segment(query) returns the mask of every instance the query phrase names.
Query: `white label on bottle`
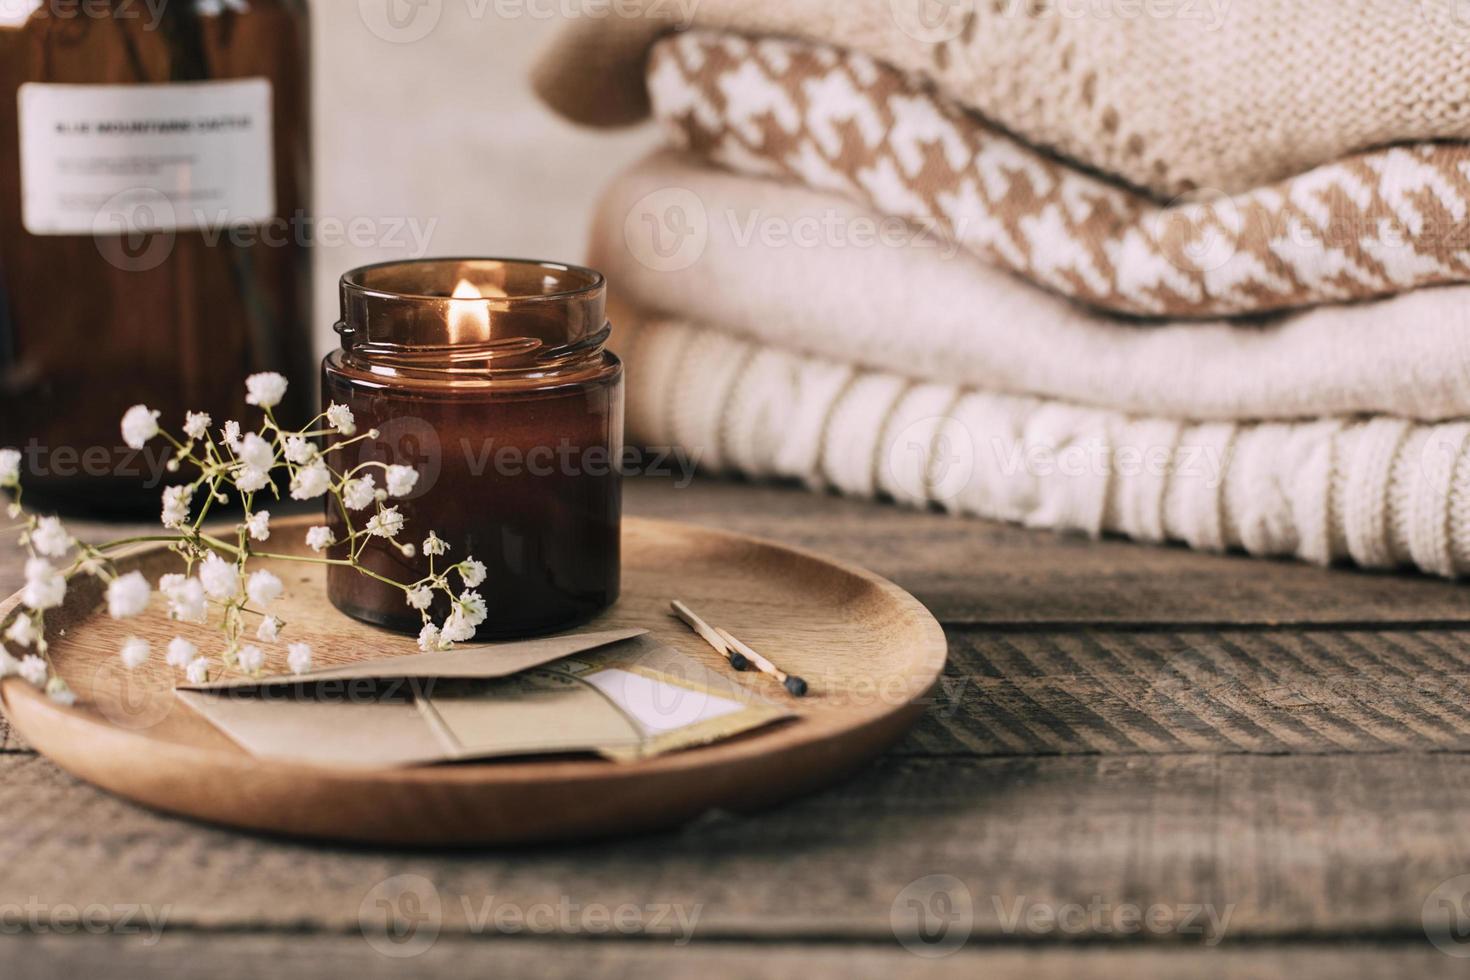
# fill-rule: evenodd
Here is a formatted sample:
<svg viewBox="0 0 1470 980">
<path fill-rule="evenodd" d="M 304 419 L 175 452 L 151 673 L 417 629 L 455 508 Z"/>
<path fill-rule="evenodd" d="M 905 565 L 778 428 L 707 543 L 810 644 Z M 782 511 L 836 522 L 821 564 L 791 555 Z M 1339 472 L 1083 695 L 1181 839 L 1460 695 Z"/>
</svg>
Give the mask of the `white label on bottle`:
<svg viewBox="0 0 1470 980">
<path fill-rule="evenodd" d="M 105 235 L 236 226 L 263 222 L 276 214 L 272 124 L 272 87 L 269 79 L 257 79 L 152 85 L 88 85 L 28 83 L 19 88 L 23 223 L 32 235 Z"/>
</svg>

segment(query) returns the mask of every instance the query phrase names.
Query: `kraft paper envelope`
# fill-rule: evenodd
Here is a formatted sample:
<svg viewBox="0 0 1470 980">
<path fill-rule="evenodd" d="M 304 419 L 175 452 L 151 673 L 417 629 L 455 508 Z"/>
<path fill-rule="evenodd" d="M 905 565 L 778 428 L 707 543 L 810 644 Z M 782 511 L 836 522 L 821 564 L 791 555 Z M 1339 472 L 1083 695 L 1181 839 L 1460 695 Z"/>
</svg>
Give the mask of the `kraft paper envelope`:
<svg viewBox="0 0 1470 980">
<path fill-rule="evenodd" d="M 567 634 L 527 641 L 496 644 L 357 663 L 298 675 L 240 679 L 196 685 L 181 686 L 178 690 L 205 692 L 290 687 L 328 680 L 368 679 L 389 680 L 492 679 L 504 678 L 576 654 L 647 634 L 647 629 L 625 629 L 612 631 Z"/>
<path fill-rule="evenodd" d="M 346 679 L 392 680 L 394 684 L 343 687 L 329 682 L 345 679 L 339 668 L 302 677 L 239 682 L 178 691 L 178 697 L 254 756 L 321 765 L 378 768 L 509 757 L 593 752 L 618 761 L 630 761 L 722 739 L 793 716 L 791 712 L 746 690 L 720 674 L 657 643 L 636 630 L 613 634 L 582 634 L 443 655 L 404 658 L 351 668 Z M 498 667 L 483 662 L 501 656 Z M 403 662 L 413 662 L 405 679 Z"/>
</svg>

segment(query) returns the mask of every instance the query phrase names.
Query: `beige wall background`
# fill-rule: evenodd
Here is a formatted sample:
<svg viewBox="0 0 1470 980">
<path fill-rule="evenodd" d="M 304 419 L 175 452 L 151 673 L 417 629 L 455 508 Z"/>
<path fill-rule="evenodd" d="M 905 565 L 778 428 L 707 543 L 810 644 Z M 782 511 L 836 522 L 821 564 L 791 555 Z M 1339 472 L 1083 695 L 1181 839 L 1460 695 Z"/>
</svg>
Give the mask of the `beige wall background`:
<svg viewBox="0 0 1470 980">
<path fill-rule="evenodd" d="M 323 243 L 316 252 L 316 343 L 323 352 L 335 346 L 337 277 L 353 266 L 415 255 L 506 255 L 581 262 L 592 207 L 608 177 L 649 150 L 657 138 L 651 126 L 632 131 L 593 131 L 572 126 L 546 112 L 531 92 L 525 77 L 535 54 L 562 22 L 548 13 L 574 5 L 545 0 L 514 4 L 467 0 L 431 0 L 416 8 L 407 0 L 313 0 L 316 64 L 316 214 Z M 383 19 L 390 3 L 398 5 L 401 28 Z M 328 237 L 324 219 L 356 232 Z M 394 224 L 416 220 L 421 240 Z"/>
</svg>

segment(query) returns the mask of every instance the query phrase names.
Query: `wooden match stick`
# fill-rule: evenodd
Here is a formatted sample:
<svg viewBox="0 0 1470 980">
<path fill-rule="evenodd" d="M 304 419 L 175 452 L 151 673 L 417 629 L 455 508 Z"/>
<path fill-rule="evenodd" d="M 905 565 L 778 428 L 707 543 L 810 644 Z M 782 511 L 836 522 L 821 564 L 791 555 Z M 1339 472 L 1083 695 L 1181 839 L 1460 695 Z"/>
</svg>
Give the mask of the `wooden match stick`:
<svg viewBox="0 0 1470 980">
<path fill-rule="evenodd" d="M 707 623 L 683 602 L 676 600 L 671 603 L 673 613 L 727 660 L 736 671 L 744 672 L 752 669 L 752 665 L 744 655 L 731 647 L 714 628 Z"/>
<path fill-rule="evenodd" d="M 802 678 L 785 673 L 760 654 L 725 630 L 716 628 L 716 633 L 736 652 L 742 654 L 761 671 L 773 677 L 779 682 L 795 697 L 805 697 L 809 690 L 807 682 Z"/>
</svg>

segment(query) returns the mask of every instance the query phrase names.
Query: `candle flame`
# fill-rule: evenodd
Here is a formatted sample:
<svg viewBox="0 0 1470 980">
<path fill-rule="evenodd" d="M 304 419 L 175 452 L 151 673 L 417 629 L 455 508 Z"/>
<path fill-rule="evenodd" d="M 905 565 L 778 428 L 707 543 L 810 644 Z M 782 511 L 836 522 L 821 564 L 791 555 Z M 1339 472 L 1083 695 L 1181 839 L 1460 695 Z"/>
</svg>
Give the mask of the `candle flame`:
<svg viewBox="0 0 1470 980">
<path fill-rule="evenodd" d="M 481 301 L 484 297 L 479 289 L 467 280 L 461 280 L 454 289 L 449 312 L 449 336 L 452 344 L 489 342 L 491 333 L 489 306 Z"/>
</svg>

